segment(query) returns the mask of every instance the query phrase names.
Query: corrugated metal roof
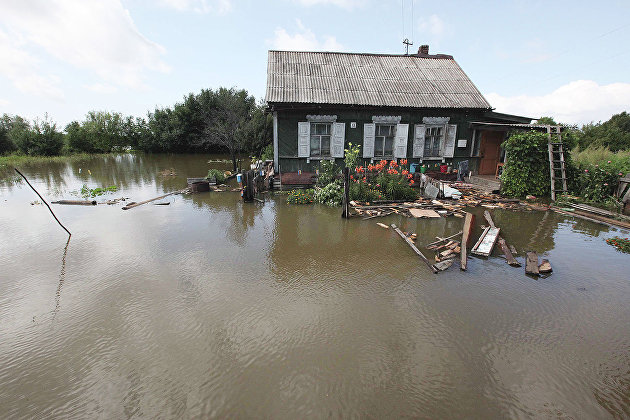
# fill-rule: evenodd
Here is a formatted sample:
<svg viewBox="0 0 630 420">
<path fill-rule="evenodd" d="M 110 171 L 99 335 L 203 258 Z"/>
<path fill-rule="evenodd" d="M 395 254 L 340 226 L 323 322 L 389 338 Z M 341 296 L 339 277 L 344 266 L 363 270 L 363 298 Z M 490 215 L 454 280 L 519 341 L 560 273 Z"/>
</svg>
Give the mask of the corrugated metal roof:
<svg viewBox="0 0 630 420">
<path fill-rule="evenodd" d="M 266 98 L 267 103 L 313 103 L 426 108 L 472 108 L 491 109 L 490 105 L 451 56 L 430 57 L 348 53 L 272 51 L 268 55 L 268 66 Z"/>
</svg>

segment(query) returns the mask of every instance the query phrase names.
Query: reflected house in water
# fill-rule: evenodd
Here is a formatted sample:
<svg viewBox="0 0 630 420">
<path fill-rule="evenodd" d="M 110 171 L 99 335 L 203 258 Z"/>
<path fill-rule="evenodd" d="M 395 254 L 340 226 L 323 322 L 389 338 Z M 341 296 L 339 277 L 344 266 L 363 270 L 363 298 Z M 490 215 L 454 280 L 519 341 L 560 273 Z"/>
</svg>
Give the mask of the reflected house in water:
<svg viewBox="0 0 630 420">
<path fill-rule="evenodd" d="M 467 160 L 473 174 L 494 175 L 503 160 L 501 145 L 509 129 L 501 124 L 530 124 L 530 118 L 494 112 L 491 106 L 452 57 L 444 54 L 429 54 L 429 47 L 423 44 L 417 54 L 403 55 L 355 53 L 269 51 L 266 97 L 269 111 L 273 114 L 274 160 L 276 172 L 280 173 L 283 184 L 305 184 L 310 183 L 322 160 L 341 160 L 350 143 L 360 146 L 363 164 L 384 159 L 406 158 L 410 162 L 434 168 L 443 163 L 457 169 L 458 162 Z M 483 123 L 500 123 L 493 127 Z"/>
</svg>

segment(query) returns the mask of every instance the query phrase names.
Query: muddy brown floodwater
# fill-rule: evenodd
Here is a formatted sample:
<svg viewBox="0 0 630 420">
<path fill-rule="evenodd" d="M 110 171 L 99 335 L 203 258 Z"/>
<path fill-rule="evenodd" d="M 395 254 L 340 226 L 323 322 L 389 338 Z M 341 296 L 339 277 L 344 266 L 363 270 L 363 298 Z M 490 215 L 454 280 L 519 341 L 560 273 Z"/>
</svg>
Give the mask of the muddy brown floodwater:
<svg viewBox="0 0 630 420">
<path fill-rule="evenodd" d="M 467 273 L 456 266 L 434 276 L 397 235 L 368 221 L 340 219 L 340 209 L 321 206 L 289 206 L 284 195 L 267 196 L 264 203 L 242 204 L 237 193 L 206 193 L 168 197 L 169 206 L 144 205 L 124 212 L 119 205 L 89 207 L 52 205 L 57 215 L 73 234 L 66 249 L 66 233 L 56 224 L 44 206 L 29 204 L 38 197 L 12 176 L 0 183 L 0 418 L 8 418 L 378 418 L 629 418 L 630 406 L 630 257 L 607 245 L 603 239 L 628 232 L 552 213 L 492 211 L 505 239 L 518 249 L 521 263 L 525 251 L 533 250 L 551 261 L 555 272 L 548 278 L 527 278 L 523 268 L 512 268 L 496 253 L 488 259 L 471 258 Z M 97 199 L 127 197 L 136 202 L 185 187 L 187 177 L 204 176 L 210 167 L 223 167 L 202 155 L 126 155 L 24 167 L 20 168 L 45 198 L 68 198 L 85 183 L 91 188 L 116 184 L 120 190 Z M 462 219 L 417 220 L 391 216 L 384 221 L 418 233 L 420 246 L 461 229 Z M 173 167 L 176 176 L 159 173 Z"/>
</svg>

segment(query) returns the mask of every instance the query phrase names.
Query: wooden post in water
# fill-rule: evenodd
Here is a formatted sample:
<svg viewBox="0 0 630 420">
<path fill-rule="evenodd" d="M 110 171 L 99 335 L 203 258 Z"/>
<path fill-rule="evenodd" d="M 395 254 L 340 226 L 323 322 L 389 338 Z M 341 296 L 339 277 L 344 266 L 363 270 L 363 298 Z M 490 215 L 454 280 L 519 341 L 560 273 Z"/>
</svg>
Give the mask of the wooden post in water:
<svg viewBox="0 0 630 420">
<path fill-rule="evenodd" d="M 254 171 L 250 170 L 242 173 L 243 179 L 242 181 L 243 185 L 243 202 L 254 202 Z"/>
<path fill-rule="evenodd" d="M 460 269 L 464 271 L 467 269 L 467 248 L 472 230 L 474 222 L 474 214 L 466 212 L 463 230 L 461 245 L 460 258 Z"/>
<path fill-rule="evenodd" d="M 350 171 L 348 167 L 344 167 L 343 171 L 344 193 L 342 207 L 343 205 L 342 214 L 342 218 L 350 218 L 349 207 L 350 198 L 349 200 L 350 178 Z"/>
</svg>

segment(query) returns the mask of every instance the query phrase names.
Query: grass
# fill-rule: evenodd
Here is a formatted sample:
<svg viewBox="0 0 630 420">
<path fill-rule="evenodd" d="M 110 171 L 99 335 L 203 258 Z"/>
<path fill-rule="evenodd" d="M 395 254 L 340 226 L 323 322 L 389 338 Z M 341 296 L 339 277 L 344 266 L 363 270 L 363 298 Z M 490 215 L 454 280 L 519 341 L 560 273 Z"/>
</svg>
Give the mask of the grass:
<svg viewBox="0 0 630 420">
<path fill-rule="evenodd" d="M 608 164 L 609 160 L 611 166 L 625 174 L 630 172 L 630 150 L 624 150 L 616 152 L 612 152 L 606 147 L 589 148 L 583 150 L 575 149 L 571 155 L 574 161 L 579 167 L 584 168 L 590 166 Z"/>
</svg>

